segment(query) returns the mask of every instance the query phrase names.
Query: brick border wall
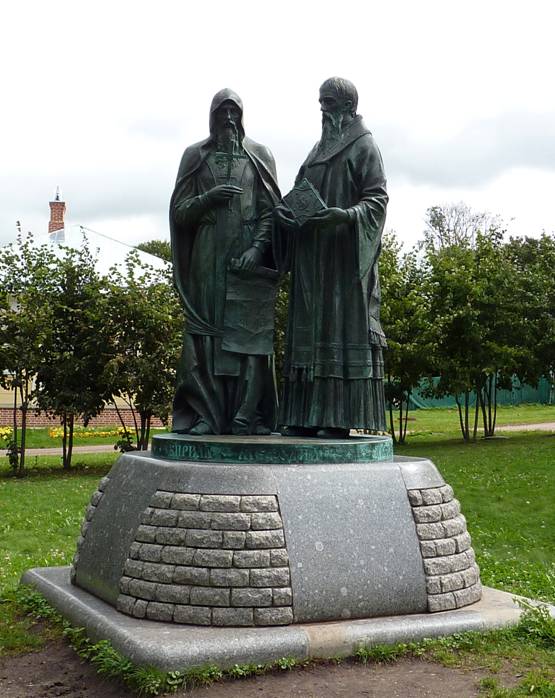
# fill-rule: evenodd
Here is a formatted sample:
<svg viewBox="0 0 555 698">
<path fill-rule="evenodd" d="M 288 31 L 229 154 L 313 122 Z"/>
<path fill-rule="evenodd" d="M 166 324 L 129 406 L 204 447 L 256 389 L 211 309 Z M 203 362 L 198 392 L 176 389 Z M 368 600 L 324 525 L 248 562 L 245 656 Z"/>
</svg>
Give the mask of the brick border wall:
<svg viewBox="0 0 555 698">
<path fill-rule="evenodd" d="M 27 416 L 27 423 L 28 427 L 40 427 L 59 426 L 60 420 L 56 417 L 50 417 L 44 413 L 40 413 L 35 409 L 29 409 Z M 89 426 L 95 427 L 100 426 L 119 426 L 120 422 L 116 409 L 107 407 L 99 415 L 89 421 Z M 12 426 L 13 412 L 11 408 L 7 407 L 0 407 L 0 426 Z M 132 411 L 128 408 L 120 408 L 120 412 L 124 419 L 126 426 L 134 426 Z M 161 421 L 157 418 L 152 418 L 151 426 L 158 427 L 163 426 Z M 21 425 L 21 416 L 18 411 L 18 425 Z M 82 420 L 77 420 L 76 424 L 82 426 L 83 424 Z"/>
</svg>

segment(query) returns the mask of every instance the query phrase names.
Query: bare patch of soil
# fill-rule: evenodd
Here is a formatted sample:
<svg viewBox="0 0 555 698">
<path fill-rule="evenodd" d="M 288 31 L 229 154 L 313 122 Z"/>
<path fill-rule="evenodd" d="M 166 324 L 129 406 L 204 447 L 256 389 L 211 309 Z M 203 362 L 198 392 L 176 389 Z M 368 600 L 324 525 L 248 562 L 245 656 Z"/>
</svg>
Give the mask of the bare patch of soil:
<svg viewBox="0 0 555 698">
<path fill-rule="evenodd" d="M 183 698 L 282 698 L 451 698 L 474 698 L 479 695 L 478 686 L 480 679 L 487 674 L 483 671 L 446 668 L 441 665 L 417 659 L 402 659 L 394 663 L 381 665 L 344 662 L 340 664 L 326 663 L 239 680 L 218 682 L 212 685 L 174 694 Z M 38 652 L 0 658 L 0 695 L 4 698 L 52 698 L 60 696 L 75 698 L 123 698 L 136 695 L 118 682 L 100 678 L 91 664 L 81 660 L 63 640 L 53 640 Z M 499 680 L 507 679 L 510 685 L 512 677 L 499 676 Z"/>
<path fill-rule="evenodd" d="M 0 658 L 0 697 L 5 698 L 52 698 L 60 696 L 75 698 L 117 698 L 134 695 L 117 682 L 103 680 L 99 677 L 91 664 L 80 659 L 64 640 L 58 639 L 47 643 L 41 651 Z"/>
</svg>

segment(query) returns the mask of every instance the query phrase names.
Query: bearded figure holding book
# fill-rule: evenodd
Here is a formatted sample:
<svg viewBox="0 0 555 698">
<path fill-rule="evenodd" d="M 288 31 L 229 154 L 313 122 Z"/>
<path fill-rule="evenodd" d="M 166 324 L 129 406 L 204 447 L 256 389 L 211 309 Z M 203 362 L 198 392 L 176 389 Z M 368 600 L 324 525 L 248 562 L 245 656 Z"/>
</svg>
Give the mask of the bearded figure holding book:
<svg viewBox="0 0 555 698">
<path fill-rule="evenodd" d="M 291 271 L 291 279 L 280 420 L 286 435 L 346 438 L 351 427 L 385 431 L 385 410 L 382 351 L 386 344 L 379 317 L 380 297 L 378 262 L 388 199 L 381 155 L 370 132 L 356 112 L 358 97 L 354 84 L 340 78 L 330 78 L 321 87 L 322 137 L 309 154 L 298 174 L 295 188 L 274 211 L 278 222 L 273 249 L 282 271 Z"/>
<path fill-rule="evenodd" d="M 178 367 L 176 391 L 173 408 L 173 431 L 199 436 L 210 434 L 269 434 L 275 424 L 277 403 L 273 365 L 273 310 L 278 272 L 274 268 L 271 244 L 273 221 L 272 210 L 279 197 L 273 156 L 267 148 L 245 137 L 242 118 L 243 108 L 240 97 L 226 88 L 215 95 L 210 110 L 210 137 L 186 149 L 182 158 L 170 207 L 170 222 L 174 278 L 186 314 L 182 357 Z"/>
</svg>

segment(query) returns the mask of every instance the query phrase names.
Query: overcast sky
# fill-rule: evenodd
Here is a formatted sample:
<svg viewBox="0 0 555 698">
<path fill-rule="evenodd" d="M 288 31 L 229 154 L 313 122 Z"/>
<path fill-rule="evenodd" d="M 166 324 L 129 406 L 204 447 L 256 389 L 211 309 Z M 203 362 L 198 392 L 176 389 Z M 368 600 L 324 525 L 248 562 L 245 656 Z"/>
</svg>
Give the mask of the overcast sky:
<svg viewBox="0 0 555 698">
<path fill-rule="evenodd" d="M 553 29 L 555 22 L 555 4 L 549 1 L 405 2 L 251 1 L 223 2 L 219 0 L 52 2 L 19 1 L 3 5 L 0 38 L 3 103 L 0 136 L 0 244 L 15 239 L 15 221 L 38 234 L 47 231 L 49 203 L 58 184 L 68 205 L 68 219 L 131 244 L 168 236 L 167 207 L 183 148 L 208 136 L 208 109 L 213 94 L 223 87 L 232 87 L 244 100 L 246 134 L 273 150 L 283 194 L 291 188 L 297 169 L 320 134 L 318 89 L 323 80 L 335 74 L 352 80 L 359 90 L 359 110 L 375 137 L 384 158 L 390 196 L 387 224 L 409 245 L 421 236 L 425 211 L 431 205 L 462 201 L 477 209 L 500 215 L 515 235 L 555 231 L 555 109 Z"/>
</svg>

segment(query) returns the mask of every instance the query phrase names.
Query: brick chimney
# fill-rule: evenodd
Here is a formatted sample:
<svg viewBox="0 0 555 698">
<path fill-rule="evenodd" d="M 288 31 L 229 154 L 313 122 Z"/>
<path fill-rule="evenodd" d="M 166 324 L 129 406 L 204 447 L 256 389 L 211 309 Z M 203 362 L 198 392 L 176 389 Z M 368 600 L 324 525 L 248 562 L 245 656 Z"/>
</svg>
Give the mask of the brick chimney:
<svg viewBox="0 0 555 698">
<path fill-rule="evenodd" d="M 49 234 L 64 228 L 64 218 L 66 207 L 66 203 L 60 200 L 60 196 L 59 187 L 57 187 L 56 193 L 54 201 L 49 201 L 50 211 L 50 218 L 48 230 Z"/>
</svg>

